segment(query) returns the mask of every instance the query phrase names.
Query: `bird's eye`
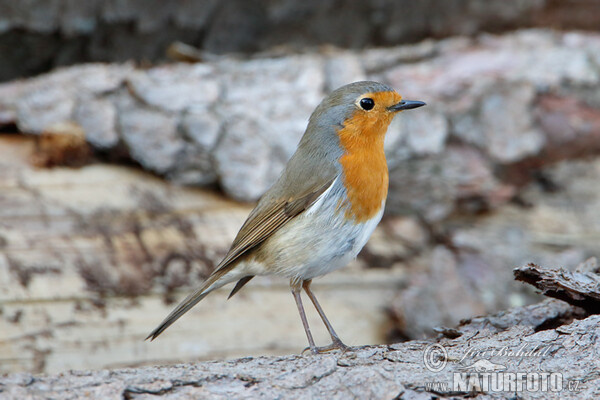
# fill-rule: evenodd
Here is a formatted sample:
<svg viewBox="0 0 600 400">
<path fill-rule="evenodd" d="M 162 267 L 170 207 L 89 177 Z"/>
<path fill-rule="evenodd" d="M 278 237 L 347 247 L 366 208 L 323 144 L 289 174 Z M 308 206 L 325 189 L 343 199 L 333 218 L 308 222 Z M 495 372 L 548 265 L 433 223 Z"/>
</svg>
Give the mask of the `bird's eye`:
<svg viewBox="0 0 600 400">
<path fill-rule="evenodd" d="M 365 110 L 370 110 L 374 108 L 375 104 L 374 100 L 370 98 L 362 98 L 359 103 L 361 108 Z"/>
</svg>

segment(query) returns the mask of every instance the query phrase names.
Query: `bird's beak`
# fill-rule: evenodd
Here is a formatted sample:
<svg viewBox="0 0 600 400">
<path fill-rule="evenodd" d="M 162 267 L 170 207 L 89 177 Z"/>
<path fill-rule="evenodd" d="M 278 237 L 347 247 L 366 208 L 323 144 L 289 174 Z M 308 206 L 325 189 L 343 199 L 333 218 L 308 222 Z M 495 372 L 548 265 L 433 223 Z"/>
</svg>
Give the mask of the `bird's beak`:
<svg viewBox="0 0 600 400">
<path fill-rule="evenodd" d="M 398 103 L 389 107 L 388 108 L 389 111 L 393 111 L 394 112 L 404 110 L 408 110 L 417 108 L 426 105 L 426 103 L 421 101 L 403 100 Z"/>
</svg>

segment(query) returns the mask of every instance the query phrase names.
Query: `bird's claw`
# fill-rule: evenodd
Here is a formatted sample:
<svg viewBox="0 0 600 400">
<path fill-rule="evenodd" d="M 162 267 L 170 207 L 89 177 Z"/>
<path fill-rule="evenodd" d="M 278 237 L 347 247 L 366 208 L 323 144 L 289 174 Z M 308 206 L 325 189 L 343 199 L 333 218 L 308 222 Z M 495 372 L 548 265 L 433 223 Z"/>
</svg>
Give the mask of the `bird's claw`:
<svg viewBox="0 0 600 400">
<path fill-rule="evenodd" d="M 339 339 L 334 341 L 330 344 L 325 346 L 317 347 L 318 346 L 310 347 L 306 347 L 301 353 L 303 356 L 305 352 L 309 351 L 313 354 L 320 354 L 329 352 L 337 350 L 341 350 L 343 354 L 351 349 L 351 347 L 346 345 Z"/>
</svg>

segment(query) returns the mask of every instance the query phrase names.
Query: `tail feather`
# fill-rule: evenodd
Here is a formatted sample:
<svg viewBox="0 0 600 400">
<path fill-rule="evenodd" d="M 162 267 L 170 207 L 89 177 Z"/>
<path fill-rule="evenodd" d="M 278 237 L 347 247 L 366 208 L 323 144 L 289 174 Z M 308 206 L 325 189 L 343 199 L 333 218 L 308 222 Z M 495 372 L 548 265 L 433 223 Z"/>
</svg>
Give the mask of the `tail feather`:
<svg viewBox="0 0 600 400">
<path fill-rule="evenodd" d="M 199 302 L 211 292 L 229 282 L 230 281 L 220 282 L 219 281 L 223 274 L 211 276 L 201 287 L 197 289 L 183 300 L 179 304 L 161 323 L 158 327 L 153 330 L 145 339 L 152 341 L 182 316 Z"/>
<path fill-rule="evenodd" d="M 229 295 L 228 298 L 229 299 L 233 296 L 246 284 L 255 276 L 247 276 L 239 280 Z"/>
</svg>

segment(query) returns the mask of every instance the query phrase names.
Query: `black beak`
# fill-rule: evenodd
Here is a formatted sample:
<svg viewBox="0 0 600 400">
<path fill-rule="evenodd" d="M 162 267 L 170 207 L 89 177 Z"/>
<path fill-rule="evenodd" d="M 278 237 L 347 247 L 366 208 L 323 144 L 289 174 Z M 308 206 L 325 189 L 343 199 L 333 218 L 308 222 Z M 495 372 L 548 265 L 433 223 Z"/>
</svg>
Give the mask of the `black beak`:
<svg viewBox="0 0 600 400">
<path fill-rule="evenodd" d="M 389 107 L 388 106 L 388 110 L 393 111 L 397 111 L 414 109 L 426 105 L 426 103 L 421 101 L 403 100 L 398 103 Z"/>
</svg>

